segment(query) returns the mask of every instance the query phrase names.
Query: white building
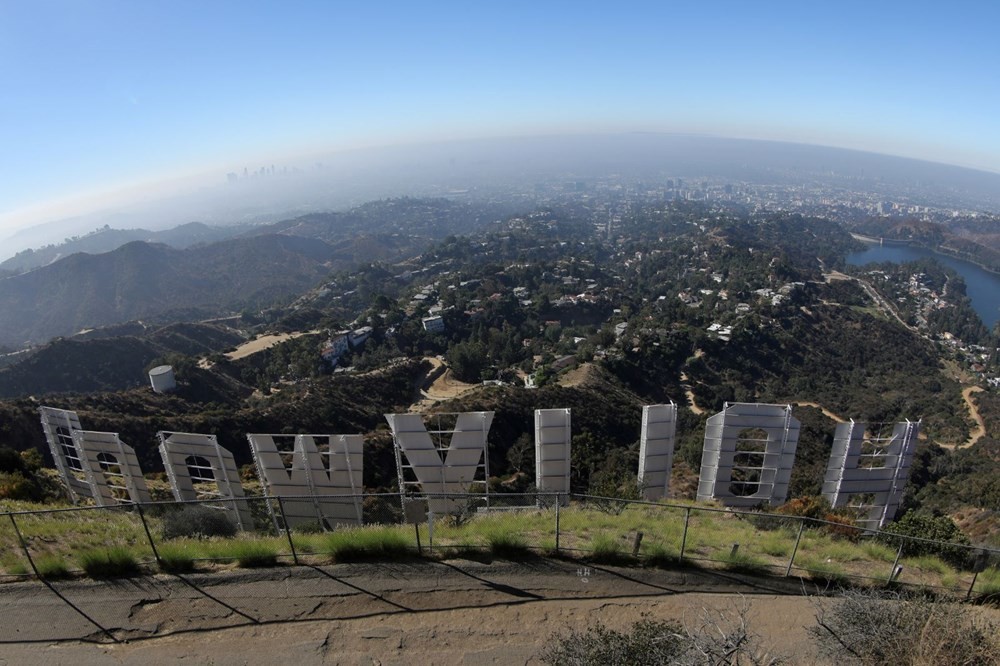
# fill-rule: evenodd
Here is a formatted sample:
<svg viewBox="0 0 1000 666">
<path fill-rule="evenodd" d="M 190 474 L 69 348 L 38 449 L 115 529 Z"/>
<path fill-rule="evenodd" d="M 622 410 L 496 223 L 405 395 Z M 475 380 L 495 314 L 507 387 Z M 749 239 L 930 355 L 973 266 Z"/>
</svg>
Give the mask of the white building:
<svg viewBox="0 0 1000 666">
<path fill-rule="evenodd" d="M 442 316 L 434 316 L 430 317 L 426 317 L 422 319 L 423 328 L 428 332 L 435 333 L 443 332 L 445 329 L 445 324 Z"/>
</svg>

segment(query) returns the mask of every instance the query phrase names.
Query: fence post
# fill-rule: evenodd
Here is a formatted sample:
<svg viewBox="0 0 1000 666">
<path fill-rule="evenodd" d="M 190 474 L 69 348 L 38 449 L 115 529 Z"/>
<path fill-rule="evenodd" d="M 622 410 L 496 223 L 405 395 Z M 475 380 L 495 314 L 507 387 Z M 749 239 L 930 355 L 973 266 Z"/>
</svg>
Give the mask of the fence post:
<svg viewBox="0 0 1000 666">
<path fill-rule="evenodd" d="M 975 571 L 972 581 L 969 587 L 966 596 L 966 600 L 970 599 L 973 593 L 976 582 L 978 577 L 979 571 Z"/>
<path fill-rule="evenodd" d="M 560 549 L 560 510 L 561 498 L 557 493 L 555 505 L 555 552 L 558 556 Z"/>
<path fill-rule="evenodd" d="M 633 557 L 638 557 L 641 546 L 641 543 L 643 539 L 643 531 L 637 531 L 634 541 L 633 545 L 632 554 Z"/>
<path fill-rule="evenodd" d="M 789 577 L 797 553 L 805 526 L 805 521 L 800 519 L 800 525 L 791 556 L 784 575 L 785 577 Z"/>
<path fill-rule="evenodd" d="M 971 598 L 979 573 L 985 569 L 988 559 L 988 552 L 984 549 L 978 553 L 973 565 L 974 576 L 967 592 L 966 599 Z"/>
<path fill-rule="evenodd" d="M 162 567 L 162 562 L 150 530 L 141 504 L 137 503 L 135 505 L 144 528 L 145 533 L 150 543 L 153 554 L 158 566 Z"/>
<path fill-rule="evenodd" d="M 682 540 L 679 557 L 679 561 L 683 560 L 686 547 L 686 542 L 691 511 L 691 507 L 686 507 L 685 512 L 685 517 L 682 538 Z"/>
<path fill-rule="evenodd" d="M 277 496 L 279 512 L 281 516 L 284 529 L 292 553 L 294 565 L 299 565 L 299 562 L 293 540 L 291 536 L 291 532 L 283 505 L 282 496 Z"/>
<path fill-rule="evenodd" d="M 905 541 L 901 536 L 900 540 L 900 544 L 898 549 L 888 578 L 886 583 L 892 583 L 897 575 L 897 567 L 903 551 Z"/>
</svg>

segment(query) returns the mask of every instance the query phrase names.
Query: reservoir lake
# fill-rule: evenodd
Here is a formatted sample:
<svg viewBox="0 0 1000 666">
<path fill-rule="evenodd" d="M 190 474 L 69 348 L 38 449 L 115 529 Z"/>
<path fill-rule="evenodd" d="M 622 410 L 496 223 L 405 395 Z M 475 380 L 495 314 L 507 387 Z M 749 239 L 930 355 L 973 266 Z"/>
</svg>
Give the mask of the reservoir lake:
<svg viewBox="0 0 1000 666">
<path fill-rule="evenodd" d="M 936 253 L 925 248 L 905 245 L 883 246 L 871 243 L 866 250 L 848 255 L 846 260 L 849 265 L 862 266 L 872 263 L 890 262 L 899 263 L 925 258 L 931 258 L 956 271 L 964 280 L 973 306 L 986 326 L 992 329 L 1000 318 L 1000 275 L 991 273 L 972 263 Z"/>
</svg>

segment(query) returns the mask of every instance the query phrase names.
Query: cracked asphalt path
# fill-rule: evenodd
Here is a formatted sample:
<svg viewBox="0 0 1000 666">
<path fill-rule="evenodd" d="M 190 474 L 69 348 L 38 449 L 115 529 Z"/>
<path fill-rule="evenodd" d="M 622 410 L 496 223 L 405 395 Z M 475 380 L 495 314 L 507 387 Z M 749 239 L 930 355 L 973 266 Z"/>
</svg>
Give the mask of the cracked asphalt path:
<svg viewBox="0 0 1000 666">
<path fill-rule="evenodd" d="M 613 628 L 624 628 L 644 616 L 696 623 L 705 609 L 733 610 L 743 597 L 752 604 L 753 628 L 784 654 L 806 658 L 810 647 L 804 628 L 813 621 L 814 608 L 798 579 L 764 581 L 731 573 L 688 570 L 666 571 L 590 565 L 567 561 L 542 560 L 485 563 L 465 561 L 309 566 L 178 575 L 159 575 L 112 581 L 60 581 L 52 584 L 61 597 L 37 581 L 0 585 L 0 664 L 136 664 L 188 662 L 221 664 L 290 663 L 396 664 L 531 663 L 554 633 L 600 621 Z M 109 631 L 105 632 L 82 616 L 81 611 Z"/>
</svg>

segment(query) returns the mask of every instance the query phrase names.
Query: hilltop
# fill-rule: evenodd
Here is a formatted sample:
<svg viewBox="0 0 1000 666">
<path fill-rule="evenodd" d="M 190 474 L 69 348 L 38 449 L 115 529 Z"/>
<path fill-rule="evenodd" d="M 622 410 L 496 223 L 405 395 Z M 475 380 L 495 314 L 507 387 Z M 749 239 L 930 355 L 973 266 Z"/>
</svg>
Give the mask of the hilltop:
<svg viewBox="0 0 1000 666">
<path fill-rule="evenodd" d="M 100 254 L 112 251 L 131 242 L 140 241 L 152 244 L 163 244 L 179 249 L 218 241 L 244 233 L 244 225 L 210 226 L 195 221 L 162 231 L 152 231 L 144 229 L 114 229 L 107 225 L 84 235 L 66 239 L 61 243 L 48 245 L 37 249 L 27 249 L 0 263 L 0 276 L 5 272 L 11 274 L 23 273 L 44 266 L 77 253 Z"/>
</svg>

